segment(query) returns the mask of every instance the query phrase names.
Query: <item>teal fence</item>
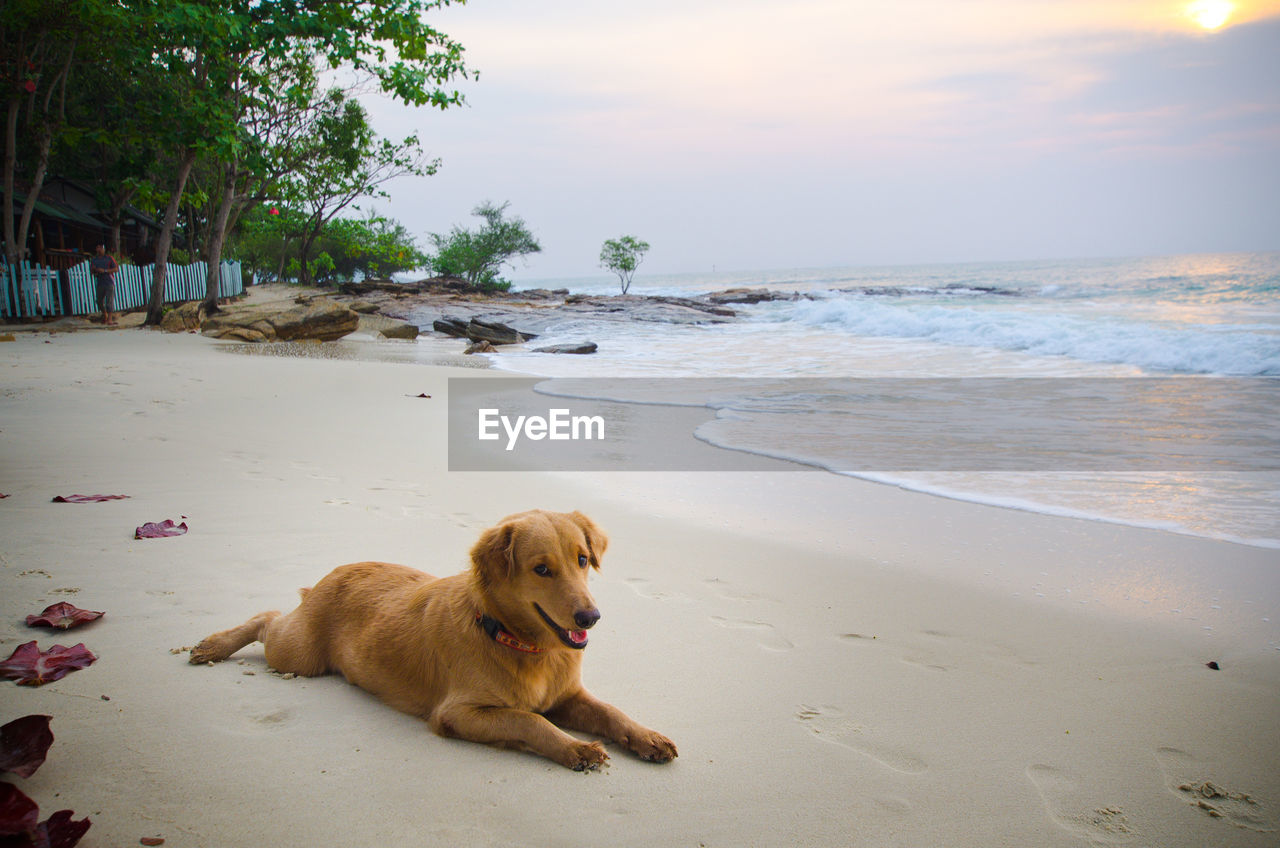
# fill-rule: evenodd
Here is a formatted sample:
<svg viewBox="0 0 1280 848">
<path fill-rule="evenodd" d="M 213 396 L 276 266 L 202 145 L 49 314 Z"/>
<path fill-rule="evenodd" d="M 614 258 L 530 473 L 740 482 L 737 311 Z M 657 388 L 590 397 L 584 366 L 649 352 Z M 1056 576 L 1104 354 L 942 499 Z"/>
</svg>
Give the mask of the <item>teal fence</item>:
<svg viewBox="0 0 1280 848">
<path fill-rule="evenodd" d="M 86 261 L 65 271 L 59 271 L 26 262 L 11 266 L 0 262 L 0 274 L 3 278 L 3 295 L 0 299 L 0 317 L 11 318 L 93 314 L 97 312 L 96 285 Z M 115 276 L 115 311 L 122 311 L 146 305 L 149 298 L 155 266 L 121 265 Z M 184 266 L 168 264 L 165 284 L 164 303 L 203 299 L 206 293 L 207 263 L 199 262 Z M 228 261 L 220 264 L 219 297 L 230 297 L 244 292 L 240 261 Z"/>
</svg>

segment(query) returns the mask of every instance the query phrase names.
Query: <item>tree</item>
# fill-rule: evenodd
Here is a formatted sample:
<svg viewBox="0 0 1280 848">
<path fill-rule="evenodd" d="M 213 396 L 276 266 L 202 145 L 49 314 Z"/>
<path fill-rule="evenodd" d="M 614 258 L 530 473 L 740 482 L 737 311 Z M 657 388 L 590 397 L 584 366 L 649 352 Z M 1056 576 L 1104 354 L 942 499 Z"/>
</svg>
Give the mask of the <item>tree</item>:
<svg viewBox="0 0 1280 848">
<path fill-rule="evenodd" d="M 601 267 L 611 271 L 619 276 L 622 295 L 627 294 L 636 270 L 650 247 L 648 243 L 629 235 L 625 235 L 617 239 L 606 240 L 603 244 L 599 259 Z"/>
<path fill-rule="evenodd" d="M 301 235 L 300 253 L 300 283 L 310 283 L 308 263 L 312 248 L 325 226 L 341 211 L 363 197 L 387 196 L 381 185 L 393 179 L 404 175 L 430 176 L 439 168 L 438 159 L 426 162 L 415 134 L 398 143 L 378 138 L 368 123 L 366 109 L 340 89 L 333 89 L 327 95 L 326 106 L 319 112 L 311 134 L 302 145 L 303 155 L 297 167 L 284 181 L 282 192 L 286 201 L 308 216 L 308 222 Z"/>
<path fill-rule="evenodd" d="M 18 262 L 26 252 L 27 235 L 55 140 L 65 128 L 67 91 L 81 37 L 87 32 L 100 32 L 107 28 L 108 3 L 77 0 L 7 0 L 0 4 L 0 91 L 4 91 L 5 113 L 3 180 L 3 235 L 6 261 Z M 25 202 L 20 220 L 15 227 L 13 208 L 17 172 L 25 173 Z M 25 115 L 24 138 L 18 137 L 19 118 Z M 20 166 L 19 148 L 26 141 L 27 153 Z"/>
<path fill-rule="evenodd" d="M 473 231 L 455 226 L 447 235 L 429 234 L 437 254 L 428 258 L 428 265 L 437 274 L 462 278 L 471 286 L 484 289 L 507 289 L 511 284 L 497 276 L 503 266 L 512 263 L 513 259 L 541 251 L 541 246 L 520 217 L 504 218 L 508 203 L 497 206 L 487 201 L 473 209 L 472 214 L 483 219 L 485 223 L 477 230 Z"/>
<path fill-rule="evenodd" d="M 319 241 L 321 251 L 329 254 L 334 262 L 334 271 L 339 279 L 353 279 L 357 274 L 366 279 L 390 277 L 394 274 L 423 267 L 427 257 L 418 249 L 414 239 L 400 222 L 370 212 L 364 219 L 339 218 L 332 220 L 325 229 Z"/>
<path fill-rule="evenodd" d="M 140 45 L 140 51 L 190 83 L 191 102 L 168 120 L 185 131 L 172 145 L 177 161 L 173 191 L 157 246 L 156 268 L 146 324 L 159 323 L 167 256 L 182 194 L 197 156 L 207 152 L 227 168 L 221 186 L 212 256 L 220 252 L 221 238 L 233 216 L 238 168 L 247 143 L 241 122 L 248 99 L 292 98 L 292 85 L 275 86 L 271 69 L 310 49 L 332 68 L 348 66 L 377 80 L 379 89 L 410 105 L 443 108 L 463 102 L 461 93 L 442 88 L 456 76 L 467 77 L 460 45 L 424 22 L 425 13 L 450 5 L 448 0 L 259 0 L 121 0 L 144 18 L 158 38 L 157 43 Z M 378 150 L 405 173 L 403 151 L 385 144 Z M 320 213 L 314 234 L 336 210 Z M 302 274 L 306 276 L 306 250 L 302 254 Z M 211 275 L 208 290 L 215 288 Z"/>
</svg>

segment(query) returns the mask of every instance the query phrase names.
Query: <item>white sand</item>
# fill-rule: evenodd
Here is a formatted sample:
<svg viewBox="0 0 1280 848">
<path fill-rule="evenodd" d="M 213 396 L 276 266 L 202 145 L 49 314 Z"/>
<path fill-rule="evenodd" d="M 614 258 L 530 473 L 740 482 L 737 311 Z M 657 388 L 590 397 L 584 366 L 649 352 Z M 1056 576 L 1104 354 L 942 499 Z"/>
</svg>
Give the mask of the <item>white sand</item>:
<svg viewBox="0 0 1280 848">
<path fill-rule="evenodd" d="M 15 782 L 48 812 L 67 807 L 94 820 L 82 846 L 126 846 L 158 834 L 169 846 L 438 845 L 623 845 L 1274 846 L 1280 838 L 1280 636 L 1280 553 L 1156 532 L 973 506 L 813 473 L 696 475 L 448 474 L 444 434 L 447 367 L 230 355 L 202 337 L 131 331 L 22 334 L 0 347 L 0 538 L 0 654 L 36 637 L 41 645 L 85 643 L 101 658 L 94 666 L 37 689 L 0 682 L 0 720 L 49 713 L 57 740 L 38 774 Z M 423 725 L 335 678 L 287 681 L 268 672 L 258 646 L 217 667 L 190 667 L 178 649 L 264 609 L 292 607 L 297 590 L 345 561 L 385 558 L 441 574 L 460 570 L 475 534 L 501 516 L 530 507 L 586 510 L 612 535 L 594 591 L 604 615 L 585 657 L 590 689 L 676 740 L 682 756 L 667 767 L 643 763 L 613 747 L 608 770 L 578 775 L 537 757 L 434 737 Z M 22 618 L 59 599 L 108 613 L 102 621 L 63 635 L 27 629 Z M 192 531 L 181 538 L 133 541 L 137 524 L 185 515 Z M 1213 817 L 1177 786 L 1203 781 L 1252 798 L 1207 800 L 1225 815 Z M 89 505 L 50 504 L 54 494 L 129 493 L 131 500 Z"/>
</svg>

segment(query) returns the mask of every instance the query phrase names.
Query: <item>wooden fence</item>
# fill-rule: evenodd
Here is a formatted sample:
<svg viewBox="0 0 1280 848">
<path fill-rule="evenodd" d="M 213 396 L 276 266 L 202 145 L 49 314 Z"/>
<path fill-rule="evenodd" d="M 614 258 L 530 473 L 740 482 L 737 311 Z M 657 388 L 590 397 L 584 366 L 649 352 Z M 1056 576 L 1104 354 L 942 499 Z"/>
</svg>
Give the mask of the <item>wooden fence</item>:
<svg viewBox="0 0 1280 848">
<path fill-rule="evenodd" d="M 13 266 L 0 262 L 0 282 L 3 286 L 3 294 L 0 298 L 0 317 L 7 318 L 82 315 L 97 313 L 96 284 L 89 269 L 90 262 L 86 261 L 65 271 L 59 271 L 26 262 Z M 114 308 L 118 312 L 146 305 L 149 298 L 155 266 L 121 265 L 115 276 Z M 168 264 L 165 284 L 164 303 L 203 299 L 206 293 L 207 263 L 199 262 L 184 266 Z M 220 264 L 219 297 L 230 297 L 244 292 L 240 261 L 227 261 Z"/>
</svg>

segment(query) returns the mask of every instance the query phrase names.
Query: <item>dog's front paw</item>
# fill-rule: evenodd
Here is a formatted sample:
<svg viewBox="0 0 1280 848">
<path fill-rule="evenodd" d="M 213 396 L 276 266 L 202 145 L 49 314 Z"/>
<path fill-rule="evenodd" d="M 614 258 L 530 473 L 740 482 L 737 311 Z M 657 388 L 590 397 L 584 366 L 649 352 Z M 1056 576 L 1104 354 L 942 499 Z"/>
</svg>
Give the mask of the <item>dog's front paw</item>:
<svg viewBox="0 0 1280 848">
<path fill-rule="evenodd" d="M 635 753 L 641 758 L 647 761 L 664 763 L 670 761 L 678 756 L 677 748 L 671 740 L 658 732 L 642 727 L 639 731 L 629 737 L 626 744 Z"/>
<path fill-rule="evenodd" d="M 194 664 L 203 664 L 224 661 L 230 654 L 215 636 L 203 640 L 190 650 L 189 663 Z"/>
<path fill-rule="evenodd" d="M 565 758 L 561 760 L 562 764 L 576 771 L 598 770 L 608 759 L 608 755 L 600 742 L 588 742 L 578 741 L 567 748 Z"/>
</svg>

